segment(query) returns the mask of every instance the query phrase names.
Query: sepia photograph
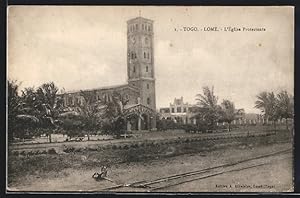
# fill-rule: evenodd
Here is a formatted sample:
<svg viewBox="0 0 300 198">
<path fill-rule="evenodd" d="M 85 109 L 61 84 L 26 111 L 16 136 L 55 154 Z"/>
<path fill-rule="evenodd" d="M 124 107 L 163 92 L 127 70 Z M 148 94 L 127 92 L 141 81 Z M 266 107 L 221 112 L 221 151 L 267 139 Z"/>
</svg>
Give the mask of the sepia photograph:
<svg viewBox="0 0 300 198">
<path fill-rule="evenodd" d="M 294 6 L 20 6 L 8 6 L 7 15 L 7 102 L 6 106 L 7 126 L 6 170 L 7 192 L 88 192 L 111 193 L 132 192 L 136 193 L 187 192 L 294 192 L 293 146 L 294 134 Z"/>
</svg>

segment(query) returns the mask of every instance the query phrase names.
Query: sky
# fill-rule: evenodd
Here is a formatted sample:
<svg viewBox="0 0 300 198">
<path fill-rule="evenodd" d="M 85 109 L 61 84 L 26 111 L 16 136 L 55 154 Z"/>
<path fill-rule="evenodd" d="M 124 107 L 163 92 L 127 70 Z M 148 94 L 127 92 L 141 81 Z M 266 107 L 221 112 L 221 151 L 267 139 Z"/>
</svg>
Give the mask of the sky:
<svg viewBox="0 0 300 198">
<path fill-rule="evenodd" d="M 260 113 L 254 106 L 257 94 L 262 91 L 271 91 L 278 92 L 284 89 L 293 94 L 294 88 L 294 34 L 293 7 L 214 7 L 146 6 L 142 7 L 134 6 L 75 6 L 13 6 L 8 9 L 8 79 L 17 81 L 21 83 L 21 89 L 28 87 L 37 87 L 46 82 L 54 81 L 58 87 L 67 91 L 96 88 L 127 83 L 127 39 L 126 20 L 140 16 L 154 20 L 154 61 L 156 84 L 156 100 L 157 108 L 166 107 L 177 98 L 183 97 L 185 102 L 196 104 L 195 98 L 196 94 L 202 93 L 202 86 L 214 86 L 214 90 L 221 103 L 223 99 L 229 99 L 235 103 L 236 108 L 244 108 L 247 113 Z M 223 27 L 250 28 L 265 28 L 267 31 L 253 31 L 225 32 Z M 197 27 L 200 31 L 174 31 L 184 27 Z M 216 32 L 210 31 L 203 31 L 203 27 L 216 27 L 220 30 Z"/>
</svg>

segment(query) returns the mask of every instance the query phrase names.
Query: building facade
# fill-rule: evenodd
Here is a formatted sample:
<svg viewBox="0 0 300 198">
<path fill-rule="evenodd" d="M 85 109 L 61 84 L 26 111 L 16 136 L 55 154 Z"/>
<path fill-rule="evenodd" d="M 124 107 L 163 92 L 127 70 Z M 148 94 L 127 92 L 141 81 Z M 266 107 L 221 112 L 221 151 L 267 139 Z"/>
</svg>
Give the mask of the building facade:
<svg viewBox="0 0 300 198">
<path fill-rule="evenodd" d="M 172 120 L 176 123 L 189 124 L 197 124 L 197 111 L 200 107 L 196 105 L 191 104 L 187 103 L 184 103 L 183 98 L 184 97 L 178 98 L 180 99 L 175 98 L 173 103 L 169 103 L 169 107 L 160 108 L 159 111 L 160 119 L 167 119 Z M 235 125 L 250 124 L 263 124 L 264 122 L 269 123 L 269 122 L 263 120 L 263 119 L 260 115 L 256 114 L 247 113 L 246 114 L 244 109 L 236 109 L 235 112 L 235 120 L 233 120 L 231 124 Z M 217 125 L 224 125 L 227 123 L 223 122 L 218 122 Z"/>
<path fill-rule="evenodd" d="M 137 17 L 127 21 L 127 72 L 128 82 L 125 84 L 108 87 L 101 87 L 96 89 L 84 90 L 85 91 L 92 92 L 96 100 L 102 100 L 106 97 L 114 92 L 118 92 L 129 101 L 124 108 L 124 112 L 126 119 L 126 124 L 127 130 L 152 130 L 156 129 L 156 106 L 155 83 L 154 60 L 154 52 L 153 54 L 154 47 L 153 38 L 154 34 L 153 29 L 153 21 L 142 17 Z M 67 92 L 63 94 L 64 104 L 66 107 L 73 108 L 83 103 L 84 99 L 81 95 L 81 91 L 75 91 L 71 92 Z"/>
<path fill-rule="evenodd" d="M 187 124 L 196 123 L 196 118 L 194 118 L 194 109 L 197 108 L 195 105 L 192 105 L 188 103 L 184 103 L 183 98 L 182 96 L 180 99 L 175 98 L 173 103 L 170 103 L 169 107 L 164 108 L 160 108 L 159 112 L 160 114 L 160 119 L 170 119 L 177 123 Z"/>
</svg>

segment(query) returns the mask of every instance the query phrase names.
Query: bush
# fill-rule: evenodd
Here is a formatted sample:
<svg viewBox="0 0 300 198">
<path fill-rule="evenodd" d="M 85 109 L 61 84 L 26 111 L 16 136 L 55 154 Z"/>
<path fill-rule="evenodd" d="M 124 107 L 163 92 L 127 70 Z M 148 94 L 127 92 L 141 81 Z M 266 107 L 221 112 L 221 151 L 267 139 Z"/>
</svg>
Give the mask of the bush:
<svg viewBox="0 0 300 198">
<path fill-rule="evenodd" d="M 40 153 L 43 154 L 47 154 L 47 152 L 48 151 L 44 150 Z"/>
<path fill-rule="evenodd" d="M 52 148 L 48 150 L 48 154 L 57 154 L 56 150 L 53 148 Z"/>
<path fill-rule="evenodd" d="M 80 148 L 75 148 L 74 152 L 81 152 L 83 150 Z"/>
<path fill-rule="evenodd" d="M 90 147 L 86 148 L 90 151 L 97 151 L 97 148 Z"/>
<path fill-rule="evenodd" d="M 62 150 L 66 153 L 70 153 L 75 151 L 75 148 L 73 147 L 68 147 Z"/>
</svg>

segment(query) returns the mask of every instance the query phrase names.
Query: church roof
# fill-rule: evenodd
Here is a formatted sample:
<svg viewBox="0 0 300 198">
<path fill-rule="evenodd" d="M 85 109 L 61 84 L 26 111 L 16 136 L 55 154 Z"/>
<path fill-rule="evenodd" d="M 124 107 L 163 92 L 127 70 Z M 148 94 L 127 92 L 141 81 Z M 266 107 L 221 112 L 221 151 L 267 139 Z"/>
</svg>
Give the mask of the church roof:
<svg viewBox="0 0 300 198">
<path fill-rule="evenodd" d="M 106 86 L 90 89 L 86 89 L 82 90 L 82 91 L 100 91 L 100 90 L 102 91 L 114 89 L 115 91 L 115 89 L 128 88 L 132 90 L 137 92 L 139 91 L 138 88 L 128 84 L 122 84 L 120 85 Z M 77 93 L 81 91 L 81 90 L 73 90 L 71 91 L 64 92 L 66 93 L 64 94 L 68 94 Z"/>
</svg>

